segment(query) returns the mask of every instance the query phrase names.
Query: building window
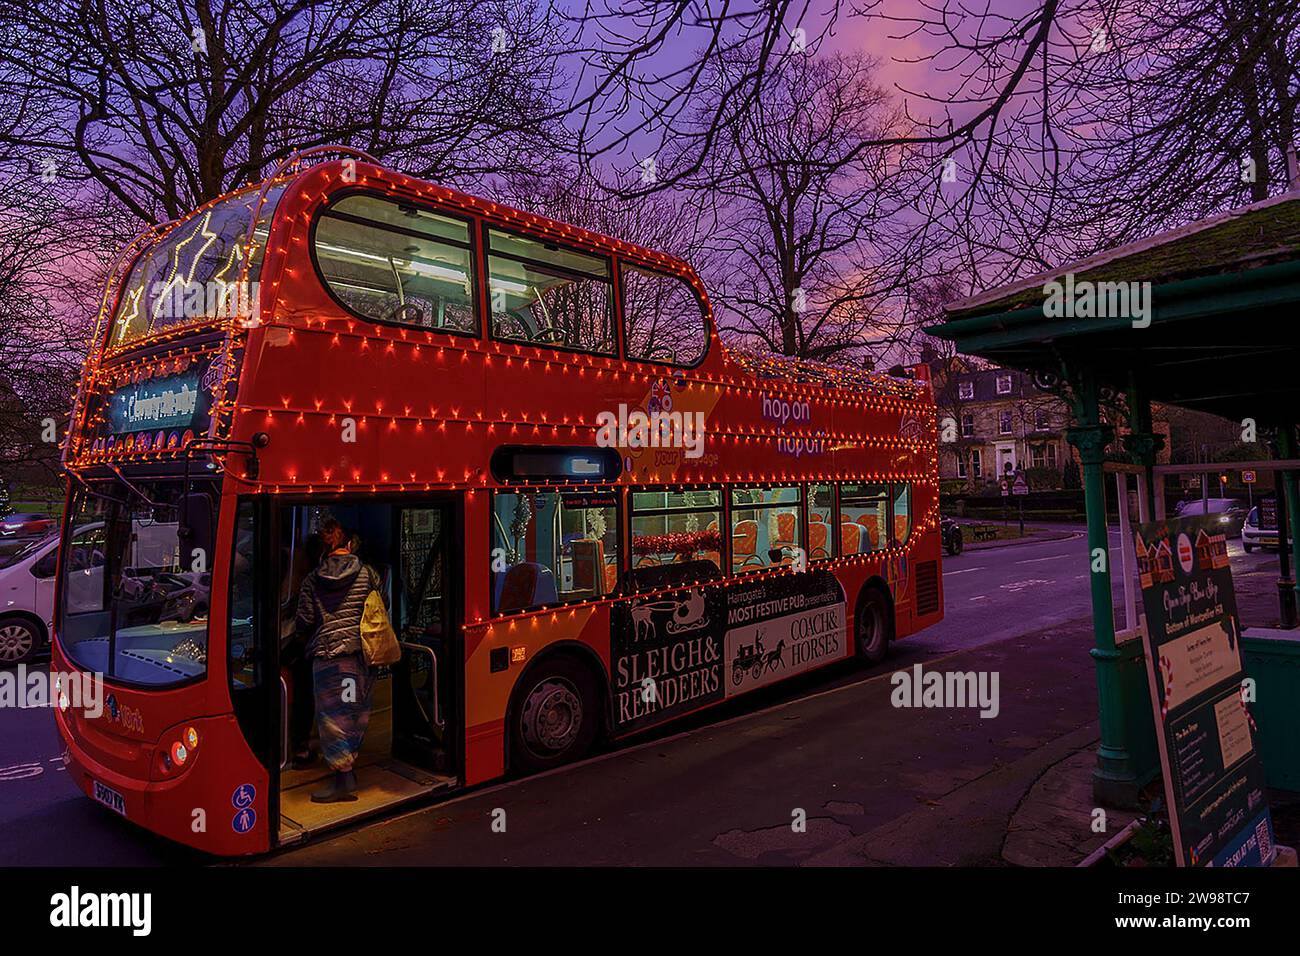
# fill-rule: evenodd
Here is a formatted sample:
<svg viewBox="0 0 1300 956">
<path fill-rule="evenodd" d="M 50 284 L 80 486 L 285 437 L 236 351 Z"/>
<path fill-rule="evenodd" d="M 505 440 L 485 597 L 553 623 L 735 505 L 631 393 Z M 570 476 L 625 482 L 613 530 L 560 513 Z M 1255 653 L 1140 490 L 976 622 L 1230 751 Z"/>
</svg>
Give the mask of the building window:
<svg viewBox="0 0 1300 956">
<path fill-rule="evenodd" d="M 999 434 L 1008 435 L 1012 433 L 1012 411 L 1008 409 L 999 411 Z"/>
<path fill-rule="evenodd" d="M 1051 443 L 1046 446 L 1046 452 L 1047 466 L 1054 469 L 1058 468 L 1057 446 L 1053 443 Z"/>
<path fill-rule="evenodd" d="M 965 458 L 958 452 L 957 459 L 957 477 L 965 480 L 968 476 L 968 471 Z"/>
<path fill-rule="evenodd" d="M 974 436 L 974 422 L 972 414 L 967 413 L 962 415 L 961 422 L 961 433 L 963 438 L 969 438 Z"/>
<path fill-rule="evenodd" d="M 970 381 L 963 381 L 958 383 L 958 394 L 960 400 L 971 400 L 974 396 L 974 384 Z"/>
<path fill-rule="evenodd" d="M 1012 376 L 1009 374 L 1000 374 L 996 376 L 996 392 L 1000 395 L 1006 395 L 1011 393 L 1012 389 Z"/>
<path fill-rule="evenodd" d="M 1043 468 L 1046 464 L 1045 446 L 1041 445 L 1034 445 L 1030 447 L 1031 465 L 1034 468 Z"/>
<path fill-rule="evenodd" d="M 1046 408 L 1041 406 L 1036 408 L 1035 413 L 1035 426 L 1036 430 L 1043 431 L 1051 429 L 1048 412 Z"/>
<path fill-rule="evenodd" d="M 616 353 L 612 315 L 612 284 L 607 260 L 494 229 L 488 229 L 489 308 L 492 334 L 495 338 L 611 355 Z"/>
<path fill-rule="evenodd" d="M 971 449 L 970 453 L 971 471 L 972 478 L 978 478 L 982 477 L 982 457 L 980 449 Z"/>
</svg>

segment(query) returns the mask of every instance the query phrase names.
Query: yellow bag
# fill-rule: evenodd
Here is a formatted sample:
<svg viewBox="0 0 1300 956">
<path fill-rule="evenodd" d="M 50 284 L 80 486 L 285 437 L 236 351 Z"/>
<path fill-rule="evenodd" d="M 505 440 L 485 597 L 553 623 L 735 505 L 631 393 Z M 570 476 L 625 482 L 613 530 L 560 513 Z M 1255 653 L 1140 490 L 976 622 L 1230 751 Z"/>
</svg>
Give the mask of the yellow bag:
<svg viewBox="0 0 1300 956">
<path fill-rule="evenodd" d="M 379 592 L 373 589 L 366 598 L 361 625 L 361 634 L 364 656 L 370 666 L 388 665 L 397 662 L 401 656 L 401 649 Z"/>
</svg>

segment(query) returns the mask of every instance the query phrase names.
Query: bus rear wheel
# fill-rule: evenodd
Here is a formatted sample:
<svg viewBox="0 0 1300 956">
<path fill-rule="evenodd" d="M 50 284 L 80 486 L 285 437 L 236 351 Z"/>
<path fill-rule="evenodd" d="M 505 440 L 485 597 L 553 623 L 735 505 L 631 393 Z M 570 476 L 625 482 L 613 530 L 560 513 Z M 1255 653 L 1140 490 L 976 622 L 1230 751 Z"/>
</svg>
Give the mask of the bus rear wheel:
<svg viewBox="0 0 1300 956">
<path fill-rule="evenodd" d="M 586 755 L 597 737 L 600 721 L 598 683 L 588 667 L 570 657 L 558 657 L 543 663 L 526 675 L 511 712 L 511 767 L 524 773 L 532 773 L 569 763 Z"/>
<path fill-rule="evenodd" d="M 858 659 L 869 664 L 879 664 L 887 656 L 893 635 L 893 611 L 887 596 L 876 587 L 869 587 L 863 592 L 855 619 L 855 648 Z"/>
</svg>

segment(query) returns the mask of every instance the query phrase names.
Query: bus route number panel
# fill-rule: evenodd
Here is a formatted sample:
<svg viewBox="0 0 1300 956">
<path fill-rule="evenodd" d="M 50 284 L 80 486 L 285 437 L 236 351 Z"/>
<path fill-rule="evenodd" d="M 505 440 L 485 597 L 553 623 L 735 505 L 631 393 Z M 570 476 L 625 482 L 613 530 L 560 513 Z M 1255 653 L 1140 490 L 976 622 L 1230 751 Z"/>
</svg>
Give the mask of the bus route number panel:
<svg viewBox="0 0 1300 956">
<path fill-rule="evenodd" d="M 824 570 L 719 586 L 706 586 L 616 603 L 611 614 L 611 648 L 614 729 L 617 734 L 629 733 L 843 658 L 847 653 L 846 605 L 843 589 L 834 575 Z"/>
</svg>

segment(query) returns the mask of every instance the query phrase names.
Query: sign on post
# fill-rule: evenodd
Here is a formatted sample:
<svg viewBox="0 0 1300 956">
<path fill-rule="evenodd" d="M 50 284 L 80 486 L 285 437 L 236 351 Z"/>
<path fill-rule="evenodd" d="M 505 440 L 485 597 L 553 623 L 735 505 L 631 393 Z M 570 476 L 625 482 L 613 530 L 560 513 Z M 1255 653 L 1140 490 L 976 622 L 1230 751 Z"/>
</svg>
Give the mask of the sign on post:
<svg viewBox="0 0 1300 956">
<path fill-rule="evenodd" d="M 1004 478 L 999 481 L 1001 496 L 1005 497 L 1009 496 L 1009 487 L 1007 478 Z"/>
<path fill-rule="evenodd" d="M 1256 482 L 1256 472 L 1252 470 L 1242 470 L 1242 480 L 1244 484 L 1252 484 Z"/>
<path fill-rule="evenodd" d="M 1177 863 L 1181 866 L 1270 866 L 1275 853 L 1271 817 L 1265 795 L 1265 777 L 1255 744 L 1255 728 L 1243 696 L 1239 622 L 1224 533 L 1215 515 L 1142 523 L 1134 537 L 1146 620 L 1146 662 Z"/>
<path fill-rule="evenodd" d="M 1028 489 L 1026 478 L 1023 473 L 1018 473 L 1012 486 L 1011 493 L 1015 495 L 1028 495 Z"/>
</svg>

